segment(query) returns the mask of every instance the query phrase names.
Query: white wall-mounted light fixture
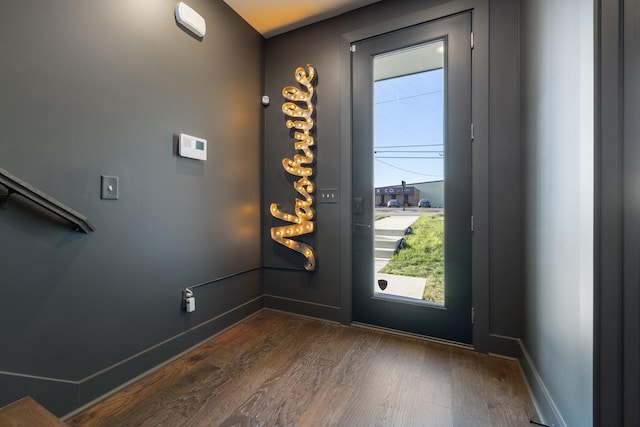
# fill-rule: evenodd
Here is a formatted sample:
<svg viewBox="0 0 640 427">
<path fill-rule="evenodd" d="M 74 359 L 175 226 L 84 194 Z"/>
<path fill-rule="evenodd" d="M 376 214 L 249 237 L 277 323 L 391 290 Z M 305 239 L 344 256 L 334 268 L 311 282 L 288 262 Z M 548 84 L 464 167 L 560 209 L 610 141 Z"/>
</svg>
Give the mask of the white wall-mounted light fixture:
<svg viewBox="0 0 640 427">
<path fill-rule="evenodd" d="M 176 5 L 175 12 L 175 17 L 177 22 L 197 36 L 203 38 L 206 32 L 206 23 L 203 17 L 190 7 L 183 2 L 181 2 Z"/>
</svg>

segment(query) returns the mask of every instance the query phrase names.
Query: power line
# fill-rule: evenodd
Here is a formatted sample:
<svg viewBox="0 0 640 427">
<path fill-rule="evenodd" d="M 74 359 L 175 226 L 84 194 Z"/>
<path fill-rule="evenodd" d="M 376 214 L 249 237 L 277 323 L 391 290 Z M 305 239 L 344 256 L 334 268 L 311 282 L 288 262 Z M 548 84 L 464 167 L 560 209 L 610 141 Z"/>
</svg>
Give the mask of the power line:
<svg viewBox="0 0 640 427">
<path fill-rule="evenodd" d="M 397 97 L 401 93 L 410 98 L 413 92 L 415 87 L 427 88 L 431 89 L 435 85 L 435 91 L 443 91 L 444 81 L 443 74 L 444 70 L 441 69 L 421 72 L 408 76 L 394 78 L 380 82 L 374 83 L 375 90 L 381 89 Z M 413 108 L 421 109 L 425 107 L 435 113 L 441 115 L 443 114 L 444 98 L 436 109 L 430 102 L 425 102 L 425 98 L 416 98 L 414 97 L 405 103 L 409 105 L 416 100 L 419 105 Z M 432 81 L 433 76 L 441 76 L 438 82 Z M 381 99 L 375 91 L 375 98 L 379 100 Z M 419 82 L 414 81 L 417 76 Z M 408 88 L 406 84 L 412 82 Z"/>
<path fill-rule="evenodd" d="M 443 153 L 443 150 L 374 150 L 374 153 Z"/>
<path fill-rule="evenodd" d="M 410 140 L 418 140 L 416 141 L 424 140 L 425 135 L 419 135 L 415 133 L 408 127 L 406 123 L 400 124 L 390 119 L 387 115 L 381 114 L 376 115 L 376 113 L 374 110 L 374 123 L 376 120 L 376 118 L 387 122 L 402 132 L 407 134 L 407 135 L 411 136 Z M 375 135 L 377 129 L 380 129 L 380 126 L 376 124 L 374 127 L 374 139 Z"/>
<path fill-rule="evenodd" d="M 379 148 L 408 148 L 419 147 L 434 146 L 438 146 L 445 145 L 442 143 L 433 143 L 431 144 L 423 144 L 403 145 L 397 145 L 379 146 L 374 146 L 374 150 L 376 147 Z"/>
<path fill-rule="evenodd" d="M 438 175 L 430 174 L 426 174 L 413 171 L 396 166 L 378 159 L 375 159 L 379 162 L 393 168 L 406 172 L 418 175 L 432 177 L 442 177 L 442 174 Z"/>
<path fill-rule="evenodd" d="M 419 94 L 406 96 L 404 97 L 397 97 L 393 99 L 383 101 L 379 101 L 374 104 L 375 105 L 386 104 L 386 103 L 397 102 L 403 100 L 410 99 L 418 97 L 430 95 L 443 92 L 443 90 L 437 90 L 435 91 L 427 92 Z"/>
<path fill-rule="evenodd" d="M 438 159 L 443 160 L 445 156 L 430 156 L 432 157 L 426 156 L 377 156 L 376 159 L 384 158 L 385 159 Z"/>
</svg>

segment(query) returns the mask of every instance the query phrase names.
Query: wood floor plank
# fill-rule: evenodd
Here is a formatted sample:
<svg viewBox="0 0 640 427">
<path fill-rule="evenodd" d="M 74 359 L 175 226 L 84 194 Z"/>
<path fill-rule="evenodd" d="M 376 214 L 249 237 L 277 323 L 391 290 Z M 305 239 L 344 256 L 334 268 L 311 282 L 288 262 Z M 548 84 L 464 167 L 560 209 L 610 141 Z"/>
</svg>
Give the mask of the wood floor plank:
<svg viewBox="0 0 640 427">
<path fill-rule="evenodd" d="M 269 347 L 262 343 L 269 335 L 269 331 L 283 333 L 283 318 L 274 315 L 270 322 L 264 322 L 265 327 L 255 327 L 253 318 L 224 333 L 188 354 L 104 401 L 99 405 L 71 419 L 69 425 L 90 427 L 103 425 L 103 413 L 110 414 L 112 425 L 142 425 L 142 420 L 156 418 L 171 420 L 172 424 L 166 425 L 182 425 L 189 411 L 177 411 L 174 409 L 176 401 L 184 401 L 186 396 L 190 396 L 204 384 L 209 388 L 216 388 L 229 381 L 229 377 L 219 372 L 220 368 L 214 364 L 234 358 L 227 354 L 230 347 L 235 354 L 249 348 L 256 348 L 265 350 Z M 208 375 L 215 371 L 217 375 Z M 194 373 L 189 372 L 197 367 Z M 292 323 L 290 318 L 284 318 Z"/>
<path fill-rule="evenodd" d="M 352 327 L 341 325 L 334 325 L 337 333 L 333 336 L 330 341 L 326 342 L 319 356 L 326 359 L 331 360 L 339 364 L 345 356 L 349 348 L 353 345 L 353 341 L 356 336 Z"/>
<path fill-rule="evenodd" d="M 322 387 L 306 409 L 299 421 L 299 427 L 322 427 L 335 426 L 339 425 L 338 421 L 349 408 L 348 403 L 353 393 L 353 388 L 346 385 L 326 381 Z"/>
<path fill-rule="evenodd" d="M 414 417 L 416 411 L 422 408 L 421 401 L 420 386 L 422 382 L 422 376 L 426 354 L 425 343 L 410 338 L 388 335 L 380 341 L 386 351 L 382 352 L 379 369 L 386 367 L 396 383 L 385 400 L 385 412 L 382 417 L 392 424 L 385 423 L 384 425 L 414 425 L 417 421 Z"/>
<path fill-rule="evenodd" d="M 238 410 L 240 414 L 263 421 L 265 425 L 297 425 L 303 413 L 309 405 L 336 364 L 335 361 L 321 357 L 327 345 L 334 341 L 339 330 L 335 325 L 319 324 L 320 326 L 313 335 L 314 339 L 307 341 L 297 354 L 289 359 L 288 363 L 283 366 L 252 395 Z"/>
<path fill-rule="evenodd" d="M 452 398 L 451 375 L 451 355 L 449 346 L 414 340 L 402 340 L 406 343 L 398 343 L 399 348 L 410 346 L 403 354 L 404 358 L 399 360 L 397 365 L 399 370 L 403 366 L 411 366 L 409 370 L 404 370 L 405 376 L 404 380 L 405 385 L 402 390 L 404 399 L 408 402 L 401 425 L 416 426 L 452 426 L 452 417 L 451 404 Z"/>
<path fill-rule="evenodd" d="M 400 385 L 400 378 L 396 375 L 377 371 L 379 372 L 370 372 L 358 385 L 354 386 L 354 391 L 348 403 L 348 410 L 343 413 L 336 425 L 363 426 L 369 426 L 400 425 L 395 421 L 398 415 L 396 411 L 400 410 L 399 406 L 400 400 L 397 391 Z"/>
<path fill-rule="evenodd" d="M 416 406 L 413 406 L 406 419 L 407 421 L 405 426 L 426 427 L 454 427 L 451 408 L 437 405 L 429 402 L 419 401 Z"/>
<path fill-rule="evenodd" d="M 304 412 L 318 393 L 326 375 L 336 365 L 327 359 L 315 358 L 308 354 L 301 354 L 299 358 L 289 365 L 286 370 L 279 371 L 249 398 L 238 410 L 241 414 L 261 420 L 261 426 L 297 425 Z"/>
<path fill-rule="evenodd" d="M 354 387 L 369 371 L 369 367 L 378 349 L 381 335 L 367 330 L 352 328 L 349 331 L 352 337 L 351 345 L 347 349 L 341 361 L 336 368 L 331 376 L 330 380 L 344 385 L 348 385 Z"/>
<path fill-rule="evenodd" d="M 256 420 L 242 415 L 235 415 L 231 417 L 219 424 L 206 424 L 204 423 L 200 425 L 205 426 L 217 425 L 220 427 L 256 427 L 261 424 Z"/>
<path fill-rule="evenodd" d="M 426 348 L 426 355 L 422 363 L 423 367 L 416 391 L 420 396 L 423 401 L 443 407 L 452 407 L 452 372 L 451 347 L 446 345 L 427 343 Z"/>
<path fill-rule="evenodd" d="M 314 330 L 320 323 L 312 324 L 308 322 L 295 321 L 289 317 L 289 322 L 282 323 L 268 335 L 263 335 L 257 345 L 238 350 L 238 354 L 222 367 L 220 374 L 224 381 L 217 383 L 204 383 L 186 393 L 169 408 L 174 411 L 183 415 L 190 420 L 189 426 L 193 423 L 207 423 L 212 419 L 223 421 L 233 413 L 239 405 L 243 402 L 278 370 L 281 365 L 289 360 L 293 351 L 305 343 L 303 339 L 311 339 Z"/>
<path fill-rule="evenodd" d="M 196 354 L 182 358 L 128 387 L 123 392 L 117 393 L 96 406 L 71 419 L 68 424 L 73 426 L 90 427 L 104 425 L 103 419 L 107 415 L 113 424 L 122 426 L 133 425 L 141 425 L 144 421 L 153 417 L 164 409 L 167 402 L 173 401 L 181 396 L 187 390 L 194 385 L 208 378 L 218 378 L 219 368 L 202 361 L 201 355 Z"/>
<path fill-rule="evenodd" d="M 479 375 L 478 354 L 472 351 L 464 349 L 452 348 L 452 412 L 454 425 L 470 426 L 477 425 L 489 425 L 489 413 L 484 386 Z"/>
<path fill-rule="evenodd" d="M 47 427 L 60 427 L 65 425 L 62 421 L 47 410 L 30 397 L 25 397 L 17 401 L 1 408 L 0 409 L 0 426 L 13 427 L 30 427 L 34 426 Z"/>
<path fill-rule="evenodd" d="M 410 384 L 419 378 L 424 350 L 409 341 L 387 334 L 377 333 L 378 342 L 374 351 L 368 353 L 368 357 L 358 375 L 353 382 L 354 392 L 349 402 L 349 410 L 345 411 L 339 421 L 339 425 L 378 425 L 382 426 L 407 425 L 407 419 L 417 397 L 410 389 Z M 358 360 L 350 362 L 358 364 Z"/>
<path fill-rule="evenodd" d="M 68 421 L 71 426 L 163 426 L 180 427 L 221 426 L 255 427 L 260 426 L 398 426 L 409 427 L 524 426 L 535 413 L 522 373 L 516 361 L 478 354 L 469 350 L 373 330 L 339 325 L 268 310 L 264 310 L 207 342 L 193 351 Z"/>
<path fill-rule="evenodd" d="M 530 425 L 529 421 L 535 418 L 535 410 L 528 396 L 528 391 L 521 375 L 517 361 L 492 357 L 485 355 L 478 355 L 479 368 L 486 391 L 490 418 L 493 426 L 511 426 Z"/>
</svg>

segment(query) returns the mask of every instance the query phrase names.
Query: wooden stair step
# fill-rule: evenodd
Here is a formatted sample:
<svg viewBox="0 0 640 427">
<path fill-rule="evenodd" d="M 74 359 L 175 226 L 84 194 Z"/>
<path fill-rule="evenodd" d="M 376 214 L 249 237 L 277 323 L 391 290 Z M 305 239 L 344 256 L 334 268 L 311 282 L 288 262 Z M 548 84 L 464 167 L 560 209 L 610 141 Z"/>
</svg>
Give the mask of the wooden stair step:
<svg viewBox="0 0 640 427">
<path fill-rule="evenodd" d="M 25 397 L 0 409 L 0 426 L 21 427 L 68 427 L 65 423 L 35 401 L 30 397 Z"/>
</svg>

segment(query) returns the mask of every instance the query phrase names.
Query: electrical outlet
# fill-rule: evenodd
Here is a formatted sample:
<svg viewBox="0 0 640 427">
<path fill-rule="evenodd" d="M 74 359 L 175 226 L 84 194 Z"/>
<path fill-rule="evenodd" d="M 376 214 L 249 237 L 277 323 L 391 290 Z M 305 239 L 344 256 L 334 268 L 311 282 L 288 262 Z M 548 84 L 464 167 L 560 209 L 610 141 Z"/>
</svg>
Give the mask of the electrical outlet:
<svg viewBox="0 0 640 427">
<path fill-rule="evenodd" d="M 193 294 L 193 291 L 187 288 L 186 288 L 182 290 L 183 300 L 183 308 L 189 313 L 194 312 L 195 310 L 195 298 Z"/>
<path fill-rule="evenodd" d="M 186 298 L 186 310 L 189 314 L 190 313 L 195 311 L 195 297 L 191 296 L 193 297 L 190 297 Z"/>
</svg>

